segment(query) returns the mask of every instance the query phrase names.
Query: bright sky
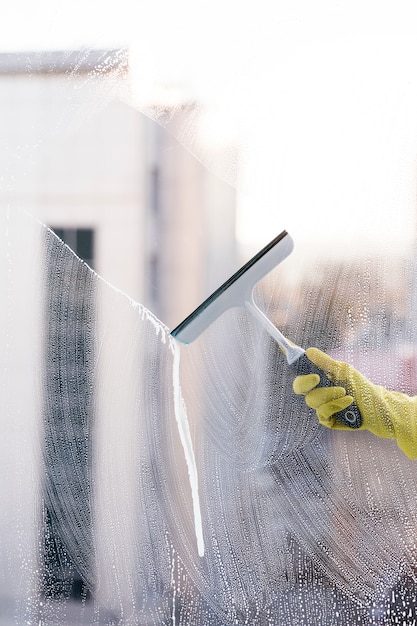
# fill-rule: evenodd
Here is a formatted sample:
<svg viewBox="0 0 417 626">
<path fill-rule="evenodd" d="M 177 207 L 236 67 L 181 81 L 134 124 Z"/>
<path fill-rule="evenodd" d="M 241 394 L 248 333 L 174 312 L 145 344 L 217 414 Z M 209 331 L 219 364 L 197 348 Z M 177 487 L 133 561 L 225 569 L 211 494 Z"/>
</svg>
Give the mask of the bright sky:
<svg viewBox="0 0 417 626">
<path fill-rule="evenodd" d="M 213 168 L 236 185 L 241 193 L 238 233 L 241 241 L 260 246 L 285 227 L 298 242 L 314 244 L 320 249 L 342 254 L 351 250 L 409 246 L 414 241 L 416 202 L 417 139 L 417 47 L 416 26 L 417 8 L 414 0 L 401 1 L 353 0 L 344 3 L 333 0 L 277 0 L 249 2 L 238 0 L 159 0 L 139 1 L 45 0 L 37 2 L 14 0 L 0 23 L 0 45 L 2 50 L 129 46 L 134 54 L 142 96 L 153 92 L 162 83 L 168 89 L 176 85 L 209 104 L 211 112 L 211 141 L 221 143 L 232 138 L 244 146 L 244 158 L 238 179 L 223 162 Z M 197 141 L 188 146 L 204 161 L 207 153 Z M 140 96 L 135 105 L 142 107 Z"/>
</svg>

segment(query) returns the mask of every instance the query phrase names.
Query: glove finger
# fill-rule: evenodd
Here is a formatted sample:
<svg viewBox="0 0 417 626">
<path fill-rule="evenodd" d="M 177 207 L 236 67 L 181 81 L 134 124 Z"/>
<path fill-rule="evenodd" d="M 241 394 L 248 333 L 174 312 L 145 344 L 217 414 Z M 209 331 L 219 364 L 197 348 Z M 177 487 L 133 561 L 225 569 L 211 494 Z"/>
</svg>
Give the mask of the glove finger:
<svg viewBox="0 0 417 626">
<path fill-rule="evenodd" d="M 311 391 L 307 395 L 305 399 L 307 404 L 311 408 L 316 409 L 333 401 L 337 401 L 342 398 L 346 396 L 346 390 L 342 387 L 332 386 L 334 387 L 320 387 Z"/>
<path fill-rule="evenodd" d="M 347 379 L 347 366 L 344 362 L 336 361 L 323 352 L 316 348 L 309 348 L 305 351 L 307 356 L 319 369 L 323 370 L 328 378 L 333 381 L 343 381 Z"/>
<path fill-rule="evenodd" d="M 317 386 L 320 381 L 319 375 L 315 374 L 309 374 L 297 376 L 293 382 L 293 389 L 296 394 L 301 395 L 305 395 Z"/>
<path fill-rule="evenodd" d="M 353 397 L 348 395 L 344 395 L 344 396 L 326 403 L 318 407 L 316 411 L 320 422 L 324 425 L 331 428 L 342 429 L 350 429 L 335 418 L 333 416 L 340 411 L 344 410 L 351 405 L 353 401 Z M 331 424 L 329 418 L 334 418 Z"/>
</svg>

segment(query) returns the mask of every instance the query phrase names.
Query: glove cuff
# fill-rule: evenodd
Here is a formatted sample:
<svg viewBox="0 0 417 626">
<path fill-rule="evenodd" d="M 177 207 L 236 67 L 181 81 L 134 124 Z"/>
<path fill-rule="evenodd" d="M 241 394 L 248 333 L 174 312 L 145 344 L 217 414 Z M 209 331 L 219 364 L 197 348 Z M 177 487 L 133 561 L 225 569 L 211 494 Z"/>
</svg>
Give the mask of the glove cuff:
<svg viewBox="0 0 417 626">
<path fill-rule="evenodd" d="M 388 408 L 394 431 L 394 435 L 397 441 L 399 447 L 409 458 L 413 459 L 417 458 L 417 397 L 411 397 L 399 392 L 386 392 Z"/>
</svg>

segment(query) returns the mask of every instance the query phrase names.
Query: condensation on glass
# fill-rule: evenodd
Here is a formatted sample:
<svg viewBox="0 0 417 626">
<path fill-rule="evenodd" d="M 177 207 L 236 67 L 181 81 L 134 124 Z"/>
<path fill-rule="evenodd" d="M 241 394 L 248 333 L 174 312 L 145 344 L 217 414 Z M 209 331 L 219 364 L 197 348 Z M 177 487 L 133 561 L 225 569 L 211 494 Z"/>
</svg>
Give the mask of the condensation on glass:
<svg viewBox="0 0 417 626">
<path fill-rule="evenodd" d="M 201 111 L 197 105 L 162 107 L 152 112 L 158 124 L 127 104 L 124 52 L 50 54 L 47 66 L 38 55 L 21 67 L 14 56 L 0 59 L 0 96 L 19 121 L 7 128 L 7 145 L 1 148 L 0 289 L 1 434 L 0 439 L 0 623 L 71 626 L 75 624 L 303 625 L 414 623 L 416 615 L 416 464 L 406 458 L 393 441 L 377 439 L 368 433 L 330 432 L 320 426 L 314 413 L 292 391 L 292 373 L 276 344 L 244 310 L 230 310 L 189 347 L 176 346 L 168 332 L 239 266 L 235 235 L 237 191 L 210 173 L 212 169 L 234 184 L 239 163 L 235 145 L 215 157 L 213 146 L 205 153 L 194 136 Z M 314 345 L 352 363 L 377 383 L 416 395 L 415 306 L 415 247 L 396 257 L 370 253 L 346 260 L 312 261 L 306 241 L 256 289 L 256 302 L 287 337 L 304 347 Z M 17 90 L 27 90 L 39 116 L 14 106 Z M 32 143 L 23 150 L 20 133 L 26 133 Z"/>
<path fill-rule="evenodd" d="M 2 291 L 9 306 L 2 308 L 3 408 L 1 448 L 1 509 L 2 616 L 6 623 L 74 623 L 289 624 L 378 623 L 388 615 L 415 615 L 415 467 L 392 442 L 378 440 L 367 434 L 332 433 L 319 426 L 314 415 L 291 393 L 292 378 L 283 356 L 262 328 L 242 311 L 230 311 L 191 346 L 181 348 L 180 379 L 196 460 L 205 554 L 199 555 L 189 472 L 175 413 L 174 352 L 167 328 L 147 310 L 103 281 L 52 232 L 29 216 L 17 211 L 2 214 Z M 285 289 L 279 275 L 272 275 L 259 290 L 258 299 L 273 320 L 288 316 L 283 328 L 301 343 L 309 340 L 306 319 L 313 320 L 319 334 L 329 328 L 329 317 L 317 304 L 317 293 L 300 286 L 298 316 L 287 315 L 295 304 L 295 291 Z M 396 308 L 381 315 L 381 324 L 372 326 L 378 338 L 357 337 L 355 346 L 363 358 L 384 345 L 388 321 L 401 325 Z M 339 282 L 340 273 L 328 279 L 327 289 Z M 395 373 L 386 360 L 381 376 Z M 343 348 L 330 342 L 326 347 L 336 353 Z"/>
</svg>

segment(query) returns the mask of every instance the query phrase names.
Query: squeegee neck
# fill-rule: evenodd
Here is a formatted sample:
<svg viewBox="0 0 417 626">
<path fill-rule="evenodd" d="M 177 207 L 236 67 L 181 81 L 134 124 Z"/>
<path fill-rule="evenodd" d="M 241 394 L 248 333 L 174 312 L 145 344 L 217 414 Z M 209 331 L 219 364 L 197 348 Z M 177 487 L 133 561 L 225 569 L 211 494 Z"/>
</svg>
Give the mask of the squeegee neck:
<svg viewBox="0 0 417 626">
<path fill-rule="evenodd" d="M 277 342 L 279 346 L 284 353 L 288 363 L 291 364 L 298 360 L 305 352 L 302 348 L 291 343 L 259 308 L 255 303 L 252 298 L 247 298 L 245 301 L 245 306 L 262 324 L 269 333 Z"/>
</svg>

